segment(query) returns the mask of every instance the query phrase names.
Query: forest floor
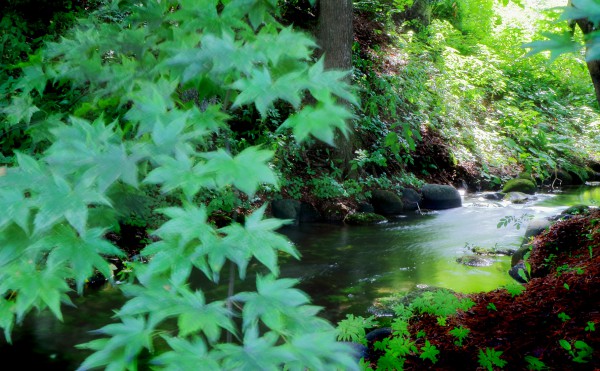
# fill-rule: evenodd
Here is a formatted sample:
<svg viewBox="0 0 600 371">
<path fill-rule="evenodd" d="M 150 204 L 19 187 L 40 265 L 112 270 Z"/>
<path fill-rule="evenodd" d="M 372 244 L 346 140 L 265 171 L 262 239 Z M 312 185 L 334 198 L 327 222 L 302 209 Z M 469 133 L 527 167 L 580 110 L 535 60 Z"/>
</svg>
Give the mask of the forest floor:
<svg viewBox="0 0 600 371">
<path fill-rule="evenodd" d="M 415 334 L 422 330 L 426 335 L 416 340 L 417 348 L 423 347 L 426 339 L 440 351 L 439 360 L 435 365 L 414 355 L 406 358 L 405 370 L 420 370 L 429 368 L 437 370 L 483 370 L 479 361 L 479 354 L 487 348 L 502 352 L 500 358 L 507 362 L 503 369 L 516 370 L 536 369 L 567 370 L 600 370 L 600 329 L 595 329 L 600 323 L 600 209 L 590 213 L 559 222 L 534 240 L 534 248 L 528 261 L 531 265 L 532 279 L 524 285 L 525 291 L 513 296 L 503 288 L 492 292 L 463 295 L 476 302 L 472 308 L 447 319 L 446 326 L 440 326 L 435 316 L 423 315 L 414 317 L 410 325 L 410 332 Z M 448 332 L 460 325 L 471 330 L 461 346 L 455 344 L 456 338 Z M 534 356 L 548 367 L 529 367 L 526 357 L 535 363 Z"/>
</svg>

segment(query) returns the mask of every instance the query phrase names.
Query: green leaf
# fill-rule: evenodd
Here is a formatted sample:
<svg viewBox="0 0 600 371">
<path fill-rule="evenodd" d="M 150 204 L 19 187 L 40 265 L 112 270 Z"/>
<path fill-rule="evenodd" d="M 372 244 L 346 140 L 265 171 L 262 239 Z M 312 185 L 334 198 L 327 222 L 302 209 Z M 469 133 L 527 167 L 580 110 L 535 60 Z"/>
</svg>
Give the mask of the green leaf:
<svg viewBox="0 0 600 371">
<path fill-rule="evenodd" d="M 160 166 L 151 171 L 144 180 L 144 183 L 155 184 L 161 184 L 163 192 L 168 192 L 178 188 L 182 190 L 187 199 L 191 200 L 196 193 L 203 187 L 214 188 L 215 186 L 214 180 L 210 177 L 203 163 L 196 163 L 195 160 L 180 152 L 177 152 L 175 157 L 165 156 L 161 156 L 156 159 L 159 162 Z"/>
<path fill-rule="evenodd" d="M 561 339 L 560 338 L 559 343 L 561 346 L 563 348 L 568 351 L 569 351 L 573 348 L 571 348 L 571 344 L 567 341 L 563 339 Z"/>
<path fill-rule="evenodd" d="M 186 244 L 195 239 L 202 241 L 208 241 L 207 236 L 211 235 L 216 236 L 216 231 L 207 221 L 208 216 L 205 205 L 198 207 L 190 203 L 186 203 L 183 208 L 175 207 L 161 209 L 157 210 L 171 219 L 165 223 L 159 228 L 153 234 L 164 239 L 177 236 L 182 244 Z"/>
<path fill-rule="evenodd" d="M 320 102 L 315 106 L 309 106 L 305 107 L 300 111 L 290 116 L 283 124 L 280 128 L 292 128 L 297 141 L 302 143 L 311 135 L 324 142 L 330 145 L 334 146 L 335 129 L 339 129 L 346 137 L 349 130 L 345 121 L 353 117 L 351 113 L 344 107 L 340 105 L 335 104 L 330 100 Z"/>
<path fill-rule="evenodd" d="M 29 124 L 34 113 L 35 113 L 41 110 L 33 104 L 33 100 L 30 95 L 26 94 L 21 95 L 17 95 L 13 96 L 10 104 L 0 110 L 0 112 L 5 113 L 7 121 L 12 125 L 22 122 Z"/>
<path fill-rule="evenodd" d="M 152 341 L 154 329 L 152 324 L 147 322 L 143 318 L 127 317 L 123 317 L 121 323 L 111 324 L 104 327 L 96 331 L 100 334 L 111 336 L 107 339 L 101 339 L 78 345 L 77 348 L 95 350 L 97 351 L 87 358 L 77 370 L 83 370 L 110 365 L 110 369 L 136 369 L 137 357 L 144 349 L 151 351 L 153 350 Z"/>
<path fill-rule="evenodd" d="M 52 130 L 53 135 L 61 140 L 55 142 L 47 151 L 46 160 L 54 169 L 58 169 L 62 175 L 82 173 L 84 179 L 93 179 L 98 185 L 99 191 L 103 192 L 115 182 L 119 180 L 136 187 L 138 170 L 137 165 L 138 158 L 128 155 L 115 130 L 115 124 L 106 125 L 102 117 L 91 123 L 83 119 L 71 117 L 71 126 L 65 125 Z"/>
<path fill-rule="evenodd" d="M 35 64 L 23 68 L 23 74 L 16 84 L 15 89 L 21 89 L 23 94 L 29 94 L 32 90 L 36 90 L 40 96 L 42 96 L 48 79 L 46 75 L 43 70 L 41 65 Z"/>
<path fill-rule="evenodd" d="M 440 352 L 439 350 L 427 340 L 426 340 L 425 344 L 421 350 L 422 350 L 422 352 L 420 356 L 421 359 L 428 359 L 434 364 L 438 362 L 437 356 Z"/>
<path fill-rule="evenodd" d="M 163 335 L 163 338 L 172 350 L 163 353 L 155 357 L 151 360 L 151 364 L 161 366 L 164 370 L 171 371 L 190 370 L 198 368 L 198 365 L 202 365 L 203 368 L 215 370 L 220 368 L 215 355 L 208 353 L 207 347 L 202 338 L 195 336 L 189 340 L 176 337 L 172 337 Z"/>
<path fill-rule="evenodd" d="M 84 182 L 72 186 L 62 177 L 56 175 L 42 184 L 35 185 L 40 187 L 37 194 L 31 196 L 31 203 L 39 208 L 34 220 L 34 233 L 40 233 L 47 230 L 62 219 L 63 217 L 81 234 L 85 234 L 88 212 L 88 205 L 95 204 L 101 204 L 110 205 L 109 201 L 99 192 Z"/>
<path fill-rule="evenodd" d="M 219 231 L 226 235 L 223 240 L 224 247 L 228 246 L 229 251 L 226 256 L 240 266 L 240 277 L 244 278 L 245 272 L 245 265 L 250 257 L 254 257 L 268 268 L 273 274 L 278 274 L 277 255 L 277 250 L 283 251 L 299 259 L 298 252 L 286 238 L 274 231 L 280 227 L 286 222 L 276 219 L 262 219 L 267 206 L 266 204 L 247 217 L 245 227 L 235 224 L 220 229 Z M 235 251 L 239 251 L 242 255 L 236 255 Z"/>
<path fill-rule="evenodd" d="M 591 0 L 574 0 L 571 2 L 571 6 L 565 7 L 562 14 L 558 20 L 572 20 L 583 19 L 587 18 L 588 20 L 596 25 L 600 24 L 600 5 L 597 1 Z"/>
<path fill-rule="evenodd" d="M 559 55 L 566 53 L 573 53 L 578 51 L 581 47 L 576 43 L 573 40 L 570 32 L 559 33 L 553 33 L 545 32 L 541 34 L 548 39 L 546 40 L 539 40 L 524 44 L 523 47 L 531 49 L 527 55 L 531 55 L 545 51 L 550 51 L 550 62 L 554 61 Z"/>
<path fill-rule="evenodd" d="M 273 157 L 273 151 L 263 150 L 253 147 L 249 147 L 233 157 L 224 150 L 220 149 L 215 152 L 204 153 L 200 155 L 207 160 L 205 167 L 201 170 L 207 174 L 211 174 L 214 178 L 215 183 L 217 187 L 224 187 L 231 184 L 250 196 L 254 194 L 260 185 L 264 183 L 277 185 L 277 178 L 268 162 Z"/>
<path fill-rule="evenodd" d="M 66 264 L 70 267 L 75 279 L 78 293 L 81 294 L 83 290 L 83 285 L 87 279 L 93 275 L 95 269 L 101 272 L 106 278 L 110 278 L 112 274 L 110 264 L 103 256 L 126 256 L 121 250 L 103 238 L 105 231 L 97 228 L 86 230 L 84 234 L 79 235 L 70 227 L 64 225 L 60 225 L 55 228 L 53 235 L 47 238 L 47 244 L 51 250 L 48 259 L 49 262 L 53 262 L 59 264 Z"/>
<path fill-rule="evenodd" d="M 532 356 L 526 356 L 525 359 L 528 365 L 527 368 L 529 370 L 534 370 L 539 371 L 548 369 L 548 365 L 547 367 L 544 362 L 543 362 L 537 358 Z"/>
<path fill-rule="evenodd" d="M 29 232 L 29 221 L 31 204 L 29 199 L 25 198 L 22 190 L 12 188 L 14 189 L 3 189 L 3 191 L 0 195 L 0 209 L 2 212 L 0 215 L 0 229 L 11 222 L 14 222 L 26 232 Z"/>
<path fill-rule="evenodd" d="M 238 345 L 230 343 L 219 344 L 215 347 L 222 352 L 222 368 L 233 370 L 278 370 L 282 369 L 283 364 L 293 359 L 286 347 L 277 345 L 278 337 L 274 332 L 267 332 L 264 336 L 259 337 L 258 328 L 252 327 L 245 331 L 244 339 L 242 345 Z"/>
<path fill-rule="evenodd" d="M 321 57 L 317 62 L 310 67 L 308 72 L 309 82 L 309 90 L 316 99 L 323 102 L 331 101 L 330 94 L 336 95 L 340 98 L 352 104 L 357 105 L 359 103 L 355 95 L 350 92 L 350 86 L 344 81 L 349 74 L 349 71 L 345 72 L 333 70 L 324 70 L 324 57 Z"/>
<path fill-rule="evenodd" d="M 296 280 L 288 279 L 281 279 L 277 280 L 272 276 L 261 277 L 259 274 L 257 277 L 257 293 L 245 292 L 239 293 L 234 296 L 234 300 L 244 302 L 243 315 L 243 329 L 250 329 L 259 319 L 274 330 L 283 331 L 283 320 L 289 314 L 291 314 L 290 309 L 309 303 L 309 298 L 301 291 L 292 287 L 298 282 Z"/>
</svg>

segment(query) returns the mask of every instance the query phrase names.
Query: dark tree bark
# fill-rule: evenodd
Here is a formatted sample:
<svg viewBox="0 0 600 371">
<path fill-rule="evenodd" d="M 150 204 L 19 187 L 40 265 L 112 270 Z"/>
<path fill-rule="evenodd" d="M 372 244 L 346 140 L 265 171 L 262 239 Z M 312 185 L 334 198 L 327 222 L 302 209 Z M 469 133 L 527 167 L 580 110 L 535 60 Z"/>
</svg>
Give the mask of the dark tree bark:
<svg viewBox="0 0 600 371">
<path fill-rule="evenodd" d="M 592 60 L 586 62 L 588 69 L 595 91 L 597 101 L 600 105 L 600 60 Z M 593 32 L 598 30 L 598 28 L 593 26 L 595 25 L 587 19 L 579 19 L 574 22 L 579 26 L 585 36 Z M 569 0 L 568 6 L 573 6 Z M 574 26 L 571 24 L 572 30 Z"/>
<path fill-rule="evenodd" d="M 352 4 L 352 0 L 321 0 L 319 3 L 319 22 L 317 38 L 322 51 L 325 55 L 325 66 L 329 69 L 334 69 L 349 70 L 352 66 L 352 58 L 351 51 L 353 40 L 353 26 L 352 22 L 353 18 Z"/>
<path fill-rule="evenodd" d="M 325 69 L 351 70 L 352 66 L 353 22 L 353 9 L 352 0 L 319 0 L 319 12 L 317 37 L 321 52 L 324 55 Z M 350 162 L 353 156 L 353 131 L 351 127 L 350 133 L 347 138 L 340 134 L 336 135 L 334 156 L 343 172 L 346 176 L 350 171 Z"/>
</svg>

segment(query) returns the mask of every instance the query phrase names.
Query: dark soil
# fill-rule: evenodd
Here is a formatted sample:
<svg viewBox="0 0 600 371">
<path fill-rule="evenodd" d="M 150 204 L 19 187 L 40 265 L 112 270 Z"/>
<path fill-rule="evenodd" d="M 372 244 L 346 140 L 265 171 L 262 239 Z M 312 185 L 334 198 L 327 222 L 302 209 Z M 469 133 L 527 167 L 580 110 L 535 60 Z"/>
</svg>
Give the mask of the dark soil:
<svg viewBox="0 0 600 371">
<path fill-rule="evenodd" d="M 504 289 L 486 293 L 468 295 L 476 304 L 469 310 L 447 319 L 447 326 L 441 327 L 433 316 L 423 315 L 412 321 L 410 330 L 413 335 L 422 330 L 427 335 L 415 341 L 419 350 L 424 344 L 426 339 L 440 350 L 439 361 L 434 365 L 428 360 L 422 360 L 416 354 L 408 357 L 405 364 L 407 370 L 433 369 L 438 370 L 484 370 L 478 362 L 479 351 L 491 348 L 502 352 L 501 358 L 507 362 L 503 369 L 510 370 L 525 370 L 529 368 L 525 356 L 536 357 L 552 370 L 600 370 L 600 210 L 588 215 L 575 217 L 558 223 L 536 239 L 529 261 L 532 266 L 532 280 L 525 285 L 526 290 L 520 295 L 513 296 Z M 573 354 L 561 347 L 559 340 L 565 340 L 572 345 L 577 341 L 582 341 L 594 349 L 592 356 L 584 359 L 586 363 L 575 362 Z M 459 325 L 471 330 L 461 347 L 454 344 L 455 338 L 448 332 Z M 591 321 L 597 328 L 592 332 L 588 326 Z M 490 303 L 494 304 L 497 310 L 488 309 Z"/>
</svg>

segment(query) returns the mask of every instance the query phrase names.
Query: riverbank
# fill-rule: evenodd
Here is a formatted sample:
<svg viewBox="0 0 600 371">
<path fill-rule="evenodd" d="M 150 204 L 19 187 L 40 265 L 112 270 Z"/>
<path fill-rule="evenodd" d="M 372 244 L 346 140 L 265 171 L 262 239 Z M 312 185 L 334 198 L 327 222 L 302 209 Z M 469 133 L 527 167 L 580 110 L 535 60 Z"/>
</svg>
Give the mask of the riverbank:
<svg viewBox="0 0 600 371">
<path fill-rule="evenodd" d="M 406 357 L 404 370 L 420 370 L 432 366 L 432 361 L 422 354 L 433 346 L 439 351 L 434 368 L 438 370 L 470 370 L 502 367 L 506 369 L 596 370 L 600 368 L 600 337 L 596 328 L 600 325 L 600 211 L 596 210 L 588 214 L 575 216 L 571 219 L 558 222 L 547 231 L 535 238 L 531 255 L 527 261 L 531 266 L 531 280 L 522 286 L 516 285 L 508 290 L 502 289 L 491 292 L 459 296 L 474 301 L 472 307 L 447 318 L 441 324 L 438 316 L 427 314 L 414 315 L 409 322 L 409 334 L 421 334 L 414 339 L 414 343 L 419 350 Z M 459 343 L 455 329 L 469 330 Z M 380 358 L 370 359 L 372 366 L 376 366 Z"/>
</svg>

